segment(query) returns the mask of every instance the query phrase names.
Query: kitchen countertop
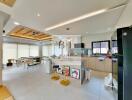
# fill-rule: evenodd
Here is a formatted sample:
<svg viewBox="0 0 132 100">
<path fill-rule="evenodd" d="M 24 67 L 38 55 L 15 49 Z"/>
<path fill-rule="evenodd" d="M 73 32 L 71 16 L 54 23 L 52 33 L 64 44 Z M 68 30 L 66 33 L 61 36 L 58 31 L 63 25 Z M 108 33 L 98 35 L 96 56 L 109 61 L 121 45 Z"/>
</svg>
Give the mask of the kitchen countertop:
<svg viewBox="0 0 132 100">
<path fill-rule="evenodd" d="M 72 56 L 70 57 L 66 57 L 56 58 L 52 59 L 53 62 L 60 65 L 77 65 L 81 66 L 81 57 L 76 57 Z"/>
</svg>

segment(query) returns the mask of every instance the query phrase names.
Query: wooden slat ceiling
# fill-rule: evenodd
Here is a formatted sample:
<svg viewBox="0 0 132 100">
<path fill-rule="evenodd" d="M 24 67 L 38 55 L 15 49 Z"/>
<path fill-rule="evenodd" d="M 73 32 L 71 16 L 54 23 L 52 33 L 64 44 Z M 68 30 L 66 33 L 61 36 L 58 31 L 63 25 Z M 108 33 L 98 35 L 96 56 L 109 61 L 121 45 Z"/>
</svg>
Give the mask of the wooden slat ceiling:
<svg viewBox="0 0 132 100">
<path fill-rule="evenodd" d="M 0 2 L 10 7 L 12 7 L 16 1 L 17 0 L 0 0 Z"/>
<path fill-rule="evenodd" d="M 41 41 L 48 40 L 52 40 L 53 37 L 50 35 L 46 34 L 42 32 L 37 31 L 30 28 L 19 25 L 20 26 L 17 26 L 10 32 L 9 33 L 10 36 L 22 38 L 36 40 Z"/>
</svg>

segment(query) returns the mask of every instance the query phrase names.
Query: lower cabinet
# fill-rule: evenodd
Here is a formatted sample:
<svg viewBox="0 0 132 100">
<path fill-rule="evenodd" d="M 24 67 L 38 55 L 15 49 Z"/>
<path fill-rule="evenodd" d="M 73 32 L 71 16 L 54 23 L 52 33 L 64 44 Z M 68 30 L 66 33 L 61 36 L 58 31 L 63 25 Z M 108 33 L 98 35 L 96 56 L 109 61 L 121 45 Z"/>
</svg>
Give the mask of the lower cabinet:
<svg viewBox="0 0 132 100">
<path fill-rule="evenodd" d="M 85 67 L 90 68 L 90 69 L 104 72 L 108 72 L 111 73 L 112 71 L 112 60 L 108 58 L 106 58 L 102 60 L 101 60 L 97 57 L 85 57 L 84 60 L 85 58 L 84 63 Z"/>
</svg>

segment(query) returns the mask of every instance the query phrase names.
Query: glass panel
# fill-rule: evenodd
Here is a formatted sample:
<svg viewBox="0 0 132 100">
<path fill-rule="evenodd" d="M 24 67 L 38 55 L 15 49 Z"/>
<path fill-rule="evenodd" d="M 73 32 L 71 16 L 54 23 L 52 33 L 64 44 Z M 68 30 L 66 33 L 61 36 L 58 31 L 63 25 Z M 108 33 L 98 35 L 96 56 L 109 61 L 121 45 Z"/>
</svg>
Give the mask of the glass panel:
<svg viewBox="0 0 132 100">
<path fill-rule="evenodd" d="M 109 45 L 107 44 L 110 42 L 101 42 L 101 53 L 106 54 L 107 53 L 109 49 Z"/>
<path fill-rule="evenodd" d="M 101 48 L 108 48 L 108 42 L 101 42 Z"/>
<path fill-rule="evenodd" d="M 112 41 L 112 47 L 117 47 L 117 41 Z"/>
<path fill-rule="evenodd" d="M 118 53 L 118 48 L 116 47 L 112 47 L 112 52 L 113 54 Z"/>
<path fill-rule="evenodd" d="M 61 47 L 60 49 L 58 45 L 56 45 L 55 48 L 55 54 L 56 56 L 60 56 L 61 54 Z"/>
<path fill-rule="evenodd" d="M 96 54 L 100 54 L 100 48 L 93 48 L 93 53 Z"/>
<path fill-rule="evenodd" d="M 101 53 L 103 54 L 107 54 L 107 53 L 109 49 L 107 48 L 101 48 Z"/>
<path fill-rule="evenodd" d="M 100 48 L 100 42 L 94 42 L 93 44 L 93 48 Z"/>
</svg>

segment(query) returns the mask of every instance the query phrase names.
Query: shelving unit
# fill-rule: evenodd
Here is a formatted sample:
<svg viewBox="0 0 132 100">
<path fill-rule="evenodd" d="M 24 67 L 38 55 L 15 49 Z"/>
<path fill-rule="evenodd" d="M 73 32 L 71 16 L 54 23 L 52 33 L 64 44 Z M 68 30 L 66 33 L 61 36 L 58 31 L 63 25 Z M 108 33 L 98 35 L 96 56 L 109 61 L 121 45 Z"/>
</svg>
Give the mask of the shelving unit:
<svg viewBox="0 0 132 100">
<path fill-rule="evenodd" d="M 39 57 L 31 57 L 27 58 L 31 61 L 28 63 L 28 66 L 31 66 L 36 65 L 41 63 L 41 58 Z"/>
</svg>

